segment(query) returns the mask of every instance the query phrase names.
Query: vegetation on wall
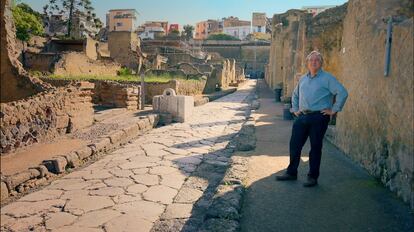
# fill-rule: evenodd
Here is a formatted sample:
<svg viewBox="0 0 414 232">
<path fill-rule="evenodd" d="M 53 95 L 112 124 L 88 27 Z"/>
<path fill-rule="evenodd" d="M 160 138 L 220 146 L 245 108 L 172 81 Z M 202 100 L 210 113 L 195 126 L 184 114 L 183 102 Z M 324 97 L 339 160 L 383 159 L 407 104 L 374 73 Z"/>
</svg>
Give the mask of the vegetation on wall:
<svg viewBox="0 0 414 232">
<path fill-rule="evenodd" d="M 23 41 L 28 41 L 31 35 L 42 35 L 44 32 L 42 21 L 40 13 L 34 11 L 31 7 L 24 3 L 20 3 L 12 8 L 12 12 L 14 21 L 16 28 L 16 37 Z"/>
<path fill-rule="evenodd" d="M 221 33 L 218 34 L 213 34 L 208 36 L 207 40 L 227 40 L 234 41 L 238 41 L 241 40 L 233 36 Z"/>
</svg>

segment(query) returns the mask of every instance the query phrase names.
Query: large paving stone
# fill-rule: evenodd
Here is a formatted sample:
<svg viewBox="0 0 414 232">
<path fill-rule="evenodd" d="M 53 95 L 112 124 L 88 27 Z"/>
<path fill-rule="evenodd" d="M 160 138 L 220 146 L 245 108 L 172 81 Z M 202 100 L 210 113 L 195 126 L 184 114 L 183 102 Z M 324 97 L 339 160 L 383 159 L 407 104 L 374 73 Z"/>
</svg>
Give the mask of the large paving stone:
<svg viewBox="0 0 414 232">
<path fill-rule="evenodd" d="M 137 218 L 133 215 L 130 215 L 126 214 L 128 215 L 123 215 L 112 220 L 105 224 L 104 228 L 106 232 L 132 232 L 130 231 L 139 232 L 148 232 L 152 229 L 153 223 L 143 219 Z"/>
<path fill-rule="evenodd" d="M 73 224 L 74 226 L 87 227 L 98 227 L 115 218 L 122 215 L 120 212 L 112 209 L 103 209 L 101 210 L 95 211 L 87 213 L 79 217 L 77 221 Z"/>
<path fill-rule="evenodd" d="M 55 232 L 73 232 L 77 231 L 82 232 L 103 232 L 103 230 L 101 229 L 95 228 L 91 228 L 75 226 L 65 226 L 58 229 L 52 231 Z"/>
<path fill-rule="evenodd" d="M 142 147 L 146 153 L 147 156 L 151 156 L 160 157 L 167 155 L 170 155 L 170 153 L 162 149 L 166 148 L 165 146 L 155 143 L 150 143 L 148 144 L 143 144 Z"/>
<path fill-rule="evenodd" d="M 197 189 L 185 187 L 182 187 L 179 192 L 175 198 L 174 202 L 179 203 L 193 203 L 197 201 L 203 194 L 203 192 Z"/>
<path fill-rule="evenodd" d="M 148 221 L 155 222 L 165 210 L 165 206 L 161 204 L 153 202 L 145 201 L 133 201 L 135 202 L 130 202 L 116 205 L 112 208 L 124 214 L 134 215 L 137 218 L 148 220 Z"/>
<path fill-rule="evenodd" d="M 166 175 L 162 175 L 161 178 L 161 185 L 163 185 L 174 188 L 175 189 L 180 189 L 184 182 L 186 177 L 180 174 L 181 175 L 172 174 L 168 174 Z"/>
<path fill-rule="evenodd" d="M 132 185 L 127 188 L 127 192 L 129 193 L 133 193 L 137 194 L 145 192 L 148 188 L 146 185 L 140 184 L 135 184 L 133 185 Z"/>
<path fill-rule="evenodd" d="M 56 212 L 58 213 L 54 213 L 48 216 L 48 218 L 45 222 L 46 229 L 50 230 L 54 229 L 68 225 L 72 224 L 77 218 L 77 217 L 71 214 L 64 212 Z"/>
<path fill-rule="evenodd" d="M 137 183 L 149 186 L 154 185 L 158 185 L 159 183 L 159 177 L 157 175 L 145 174 L 138 174 L 140 175 L 135 175 L 131 177 L 137 182 Z"/>
<path fill-rule="evenodd" d="M 27 201 L 34 202 L 46 200 L 58 199 L 62 196 L 63 192 L 62 190 L 56 190 L 50 189 L 52 190 L 45 189 L 43 190 L 29 194 L 18 200 L 21 201 Z"/>
<path fill-rule="evenodd" d="M 71 199 L 68 202 L 65 206 L 64 211 L 69 212 L 75 215 L 81 215 L 90 211 L 96 210 L 108 207 L 114 205 L 114 203 L 109 197 L 97 196 L 83 196 L 83 197 Z"/>
<path fill-rule="evenodd" d="M 62 179 L 54 182 L 49 186 L 49 188 L 54 189 L 59 189 L 67 191 L 70 190 L 77 190 L 85 188 L 90 185 L 90 184 L 85 181 L 82 179 Z"/>
<path fill-rule="evenodd" d="M 147 191 L 143 193 L 143 198 L 150 201 L 157 202 L 164 204 L 171 204 L 178 191 L 175 189 L 166 186 L 158 185 L 156 186 L 151 186 Z"/>
<path fill-rule="evenodd" d="M 128 186 L 134 183 L 131 179 L 127 178 L 109 178 L 111 179 L 106 179 L 105 178 L 104 183 L 111 187 L 123 187 Z"/>
<path fill-rule="evenodd" d="M 98 189 L 89 191 L 90 196 L 91 195 L 102 196 L 115 196 L 120 195 L 124 193 L 124 190 L 122 188 L 118 187 L 103 187 Z"/>
<path fill-rule="evenodd" d="M 113 175 L 107 171 L 105 170 L 92 170 L 90 174 L 85 175 L 82 177 L 86 180 L 97 179 L 105 179 L 113 177 Z"/>
<path fill-rule="evenodd" d="M 159 166 L 151 168 L 149 172 L 150 174 L 161 175 L 175 173 L 179 173 L 179 170 L 177 168 L 165 166 Z"/>
<path fill-rule="evenodd" d="M 15 202 L 11 204 L 5 206 L 1 209 L 1 213 L 3 214 L 7 214 L 16 217 L 28 217 L 28 216 L 37 214 L 52 211 L 54 207 L 55 208 L 61 208 L 64 206 L 65 202 L 64 200 L 57 199 L 55 200 L 47 200 L 35 202 Z"/>
<path fill-rule="evenodd" d="M 173 219 L 188 218 L 192 215 L 191 214 L 193 208 L 193 204 L 182 204 L 174 203 L 172 204 L 167 206 L 166 210 L 162 216 L 162 219 Z"/>
</svg>

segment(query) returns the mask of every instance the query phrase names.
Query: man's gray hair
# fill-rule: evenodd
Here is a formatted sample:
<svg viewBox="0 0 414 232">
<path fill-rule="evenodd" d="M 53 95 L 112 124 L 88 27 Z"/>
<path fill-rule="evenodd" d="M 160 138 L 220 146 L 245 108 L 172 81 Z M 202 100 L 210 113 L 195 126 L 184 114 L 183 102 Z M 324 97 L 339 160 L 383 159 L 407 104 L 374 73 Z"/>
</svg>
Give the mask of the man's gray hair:
<svg viewBox="0 0 414 232">
<path fill-rule="evenodd" d="M 308 63 L 308 62 L 311 58 L 312 56 L 316 56 L 319 60 L 321 63 L 322 65 L 323 63 L 323 58 L 322 54 L 315 50 L 311 52 L 307 55 L 306 59 L 306 63 Z"/>
</svg>

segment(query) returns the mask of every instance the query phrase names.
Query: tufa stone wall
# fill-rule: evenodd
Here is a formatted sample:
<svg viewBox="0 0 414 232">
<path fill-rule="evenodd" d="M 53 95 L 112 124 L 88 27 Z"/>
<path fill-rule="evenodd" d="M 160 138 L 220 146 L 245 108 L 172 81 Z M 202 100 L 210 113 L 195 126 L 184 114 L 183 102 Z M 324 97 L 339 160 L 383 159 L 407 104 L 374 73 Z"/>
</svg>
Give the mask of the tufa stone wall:
<svg viewBox="0 0 414 232">
<path fill-rule="evenodd" d="M 85 127 L 90 126 L 93 122 L 93 110 L 91 100 L 91 91 L 93 88 L 90 83 L 81 82 L 76 86 L 69 86 L 41 93 L 27 99 L 8 103 L 1 103 L 0 122 L 0 132 L 1 138 L 0 151 L 1 155 L 32 144 L 49 140 L 54 138 L 59 135 L 72 132 Z"/>
<path fill-rule="evenodd" d="M 390 189 L 395 192 L 406 202 L 411 202 L 411 207 L 414 208 L 414 121 L 413 117 L 414 107 L 413 55 L 414 48 L 413 43 L 413 18 L 412 3 L 408 0 L 381 0 L 361 1 L 351 0 L 348 4 L 348 12 L 344 21 L 342 43 L 342 51 L 338 57 L 341 67 L 338 77 L 350 93 L 347 104 L 337 120 L 336 131 L 334 142 L 346 153 L 355 160 L 363 165 L 371 174 L 380 179 Z M 395 19 L 391 51 L 391 67 L 389 77 L 384 77 L 386 25 L 382 20 L 392 14 Z M 407 9 L 411 9 L 408 14 L 404 14 Z"/>
<path fill-rule="evenodd" d="M 82 52 L 68 52 L 70 53 L 65 53 L 61 55 L 61 59 L 55 64 L 53 69 L 54 71 L 53 73 L 60 76 L 94 75 L 99 76 L 99 75 L 106 76 L 116 76 L 118 71 L 121 67 L 120 65 L 114 62 L 105 60 L 94 60 L 90 59 Z"/>
<path fill-rule="evenodd" d="M 136 50 L 137 46 L 140 46 L 140 42 L 136 33 L 124 31 L 113 31 L 109 33 L 108 42 L 108 48 L 111 58 L 115 61 L 123 66 L 127 67 L 131 69 L 136 70 L 138 65 L 137 55 L 136 54 Z"/>
<path fill-rule="evenodd" d="M 11 0 L 1 1 L 0 30 L 1 41 L 0 54 L 1 58 L 0 79 L 0 102 L 8 102 L 21 99 L 49 89 L 51 88 L 51 86 L 41 82 L 40 80 L 31 76 L 24 70 L 22 65 L 18 58 L 19 53 L 17 50 L 15 34 L 15 28 L 12 15 L 10 8 L 11 4 Z"/>
<path fill-rule="evenodd" d="M 348 100 L 342 112 L 338 115 L 331 140 L 348 155 L 367 169 L 369 173 L 381 180 L 386 186 L 414 208 L 414 126 L 413 115 L 414 109 L 413 62 L 413 17 L 414 13 L 412 0 L 371 0 L 367 1 L 351 0 L 346 4 L 326 11 L 313 18 L 296 9 L 273 17 L 273 28 L 272 45 L 269 64 L 266 71 L 266 81 L 273 88 L 282 85 L 284 95 L 289 97 L 297 82 L 297 78 L 306 72 L 304 56 L 312 50 L 319 50 L 324 56 L 324 69 L 333 74 L 347 89 L 349 93 Z M 384 78 L 385 46 L 387 29 L 386 18 L 393 16 L 393 34 L 391 50 L 391 67 L 389 76 Z"/>
<path fill-rule="evenodd" d="M 225 60 L 224 60 L 222 65 L 216 64 L 213 69 L 210 76 L 207 79 L 207 80 L 203 93 L 211 93 L 216 91 L 216 86 L 220 88 L 225 89 L 232 85 L 236 85 L 239 83 L 237 79 L 239 79 L 236 75 L 236 63 L 234 59 L 231 60 L 227 59 Z"/>
<path fill-rule="evenodd" d="M 93 99 L 95 104 L 112 107 L 125 108 L 129 110 L 136 110 L 140 109 L 140 86 L 128 84 L 123 84 L 115 82 L 109 81 L 101 81 L 99 82 L 95 82 L 95 85 Z"/>
<path fill-rule="evenodd" d="M 26 68 L 30 70 L 34 70 L 44 72 L 49 72 L 53 71 L 53 68 L 55 64 L 61 57 L 61 56 L 55 53 L 41 53 L 25 52 L 25 68 Z"/>
</svg>

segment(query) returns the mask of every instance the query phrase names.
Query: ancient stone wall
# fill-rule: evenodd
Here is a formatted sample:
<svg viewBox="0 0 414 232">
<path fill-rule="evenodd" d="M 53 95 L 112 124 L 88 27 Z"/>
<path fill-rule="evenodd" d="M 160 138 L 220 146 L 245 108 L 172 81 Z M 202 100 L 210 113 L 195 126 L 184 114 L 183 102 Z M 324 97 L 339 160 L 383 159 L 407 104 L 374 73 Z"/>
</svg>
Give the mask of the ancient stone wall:
<svg viewBox="0 0 414 232">
<path fill-rule="evenodd" d="M 238 82 L 236 76 L 236 64 L 234 59 L 231 61 L 227 59 L 226 58 L 221 65 L 219 64 L 214 65 L 214 67 L 211 73 L 207 78 L 207 80 L 203 93 L 210 93 L 215 92 L 217 87 L 222 89 L 226 89 L 230 86 L 232 85 L 236 85 Z"/>
<path fill-rule="evenodd" d="M 338 116 L 334 141 L 342 150 L 364 166 L 371 174 L 380 179 L 389 188 L 414 207 L 414 123 L 413 114 L 414 110 L 413 51 L 413 18 L 412 3 L 408 0 L 379 0 L 363 1 L 351 0 L 348 4 L 348 12 L 344 21 L 342 43 L 342 51 L 339 57 L 341 68 L 338 78 L 349 91 L 349 98 L 343 111 Z M 395 19 L 391 51 L 391 65 L 389 77 L 384 76 L 386 25 L 382 20 L 393 14 Z"/>
<path fill-rule="evenodd" d="M 61 55 L 61 59 L 55 64 L 53 69 L 54 71 L 53 73 L 60 76 L 78 76 L 76 75 L 82 76 L 86 75 L 103 76 L 116 76 L 118 71 L 121 67 L 121 65 L 117 63 L 111 61 L 103 60 L 94 60 L 90 59 L 82 52 L 68 52 L 70 53 L 65 53 Z"/>
<path fill-rule="evenodd" d="M 100 81 L 95 83 L 93 98 L 93 103 L 109 107 L 126 108 L 129 110 L 136 110 L 140 109 L 141 104 L 140 103 L 140 85 L 123 84 L 115 82 L 109 81 Z"/>
<path fill-rule="evenodd" d="M 79 83 L 78 86 L 69 86 L 41 93 L 26 99 L 8 103 L 1 103 L 0 125 L 1 142 L 0 149 L 0 153 L 4 154 L 29 145 L 36 143 L 50 140 L 59 135 L 72 132 L 91 125 L 93 121 L 93 113 L 91 93 L 93 86 L 87 83 Z"/>
<path fill-rule="evenodd" d="M 98 56 L 97 51 L 97 44 L 99 50 L 99 45 L 98 41 L 95 40 L 89 37 L 87 37 L 85 43 L 84 48 L 84 52 L 88 58 L 93 60 L 97 60 Z"/>
<path fill-rule="evenodd" d="M 413 87 L 413 3 L 408 0 L 371 0 L 367 1 L 351 0 L 346 4 L 326 11 L 313 18 L 309 18 L 306 14 L 293 10 L 281 15 L 275 15 L 273 19 L 273 28 L 272 45 L 266 79 L 267 83 L 273 88 L 279 85 L 283 86 L 285 95 L 290 96 L 297 82 L 296 78 L 305 72 L 304 61 L 305 55 L 312 50 L 319 50 L 324 56 L 324 69 L 334 75 L 347 89 L 349 93 L 348 100 L 342 112 L 338 115 L 331 140 L 348 155 L 367 169 L 369 173 L 378 178 L 388 187 L 414 208 L 414 137 L 413 104 L 414 100 Z M 387 28 L 386 19 L 393 15 L 393 36 L 392 40 L 390 72 L 389 76 L 384 77 L 385 47 Z M 293 54 L 297 54 L 296 59 Z"/>
<path fill-rule="evenodd" d="M 183 70 L 186 75 L 193 75 L 202 74 L 195 66 L 189 63 L 179 63 L 177 66 L 177 68 Z"/>
<path fill-rule="evenodd" d="M 30 70 L 34 70 L 44 72 L 49 72 L 53 71 L 54 65 L 61 57 L 60 55 L 53 53 L 38 53 L 26 52 L 25 55 L 25 68 Z"/>
<path fill-rule="evenodd" d="M 32 77 L 24 70 L 22 65 L 18 58 L 18 54 L 16 47 L 15 28 L 12 15 L 10 8 L 10 0 L 1 1 L 0 29 L 1 41 L 0 54 L 1 58 L 0 81 L 0 102 L 8 102 L 21 99 L 51 88 L 51 86 L 41 82 L 39 79 Z"/>
<path fill-rule="evenodd" d="M 127 67 L 131 69 L 136 70 L 138 62 L 136 57 L 136 50 L 137 46 L 140 46 L 140 43 L 136 33 L 129 32 L 125 31 L 113 31 L 109 33 L 108 42 L 108 48 L 110 55 L 110 57 L 123 66 Z"/>
</svg>

